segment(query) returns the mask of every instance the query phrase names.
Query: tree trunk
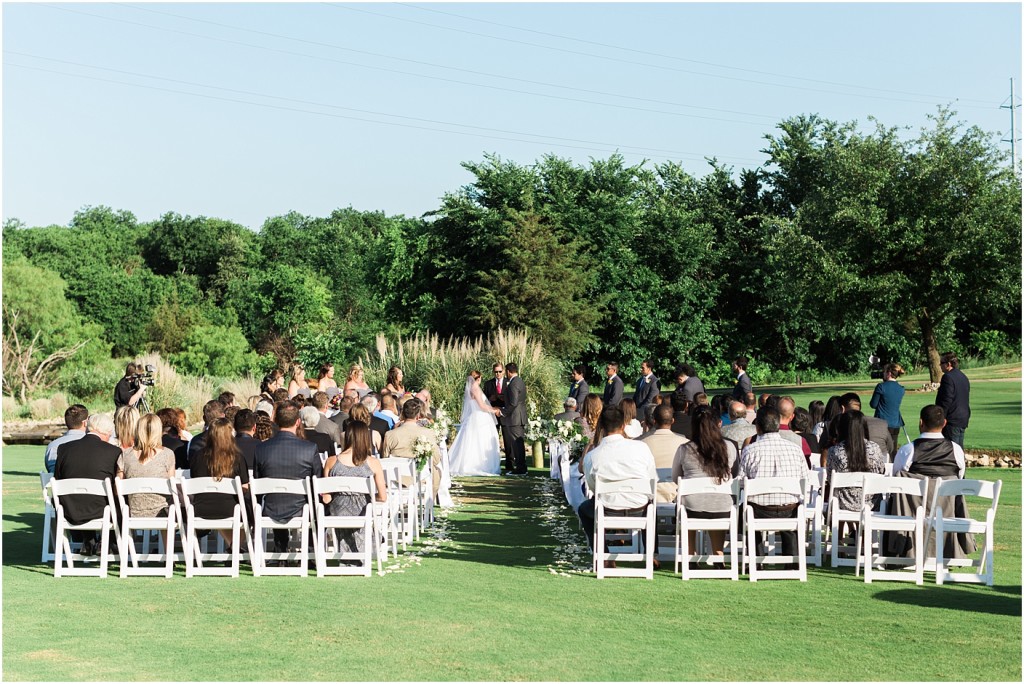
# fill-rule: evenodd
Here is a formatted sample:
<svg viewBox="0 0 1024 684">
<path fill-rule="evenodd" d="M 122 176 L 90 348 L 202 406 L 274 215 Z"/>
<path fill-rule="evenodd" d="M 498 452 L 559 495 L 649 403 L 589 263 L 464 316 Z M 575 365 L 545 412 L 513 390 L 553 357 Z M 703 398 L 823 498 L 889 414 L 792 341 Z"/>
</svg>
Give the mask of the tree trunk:
<svg viewBox="0 0 1024 684">
<path fill-rule="evenodd" d="M 935 322 L 929 313 L 927 309 L 923 309 L 917 314 L 918 321 L 922 336 L 923 346 L 927 357 L 931 382 L 936 383 L 940 381 L 942 374 L 940 367 L 940 359 L 935 336 Z"/>
</svg>

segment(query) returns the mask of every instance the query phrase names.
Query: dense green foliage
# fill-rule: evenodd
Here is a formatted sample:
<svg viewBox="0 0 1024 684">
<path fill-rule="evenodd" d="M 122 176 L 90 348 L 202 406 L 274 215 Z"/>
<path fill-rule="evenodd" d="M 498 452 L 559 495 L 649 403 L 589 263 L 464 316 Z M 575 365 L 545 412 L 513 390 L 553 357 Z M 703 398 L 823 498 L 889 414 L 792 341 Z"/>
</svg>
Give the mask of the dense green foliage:
<svg viewBox="0 0 1024 684">
<path fill-rule="evenodd" d="M 581 166 L 551 155 L 525 166 L 492 156 L 464 164 L 474 180 L 443 197 L 438 208 L 418 219 L 342 208 L 323 218 L 294 213 L 268 218 L 257 233 L 223 219 L 169 214 L 142 224 L 130 213 L 97 206 L 77 212 L 68 225 L 32 229 L 10 220 L 3 229 L 4 269 L 45 268 L 48 294 L 33 317 L 68 321 L 45 334 L 93 341 L 93 351 L 80 360 L 158 352 L 190 372 L 258 372 L 268 366 L 299 358 L 311 373 L 327 360 L 343 368 L 371 350 L 378 333 L 392 339 L 424 332 L 471 339 L 499 328 L 524 329 L 562 362 L 586 361 L 596 373 L 605 362 L 617 359 L 630 379 L 647 356 L 667 381 L 674 363 L 689 360 L 710 385 L 728 382 L 731 357 L 749 355 L 755 384 L 864 372 L 871 352 L 909 366 L 935 365 L 939 349 L 996 360 L 1017 354 L 1021 337 L 1021 185 L 992 138 L 939 110 L 930 127 L 911 139 L 878 124 L 870 131 L 808 115 L 788 119 L 765 142 L 769 161 L 760 169 L 735 171 L 716 163 L 699 179 L 675 163 L 629 166 L 618 154 Z M 6 282 L 5 289 L 38 288 L 33 279 Z M 86 380 L 69 360 L 61 373 Z M 38 296 L 26 290 L 11 292 L 12 302 Z M 29 336 L 44 323 L 21 319 Z"/>
</svg>

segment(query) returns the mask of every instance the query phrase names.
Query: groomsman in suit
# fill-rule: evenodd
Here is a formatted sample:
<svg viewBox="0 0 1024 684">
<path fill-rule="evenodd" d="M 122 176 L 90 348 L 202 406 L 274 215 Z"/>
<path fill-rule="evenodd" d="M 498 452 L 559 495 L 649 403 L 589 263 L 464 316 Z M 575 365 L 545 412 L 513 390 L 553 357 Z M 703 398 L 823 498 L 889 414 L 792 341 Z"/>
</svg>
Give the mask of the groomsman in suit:
<svg viewBox="0 0 1024 684">
<path fill-rule="evenodd" d="M 523 475 L 527 473 L 525 450 L 525 426 L 527 422 L 526 389 L 523 380 L 519 377 L 517 364 L 511 362 L 505 365 L 505 371 L 508 377 L 507 387 L 503 390 L 504 404 L 499 417 L 504 441 L 507 474 Z"/>
<path fill-rule="evenodd" d="M 647 407 L 653 404 L 656 396 L 660 393 L 660 380 L 653 372 L 654 361 L 650 358 L 641 362 L 641 376 L 637 383 L 633 399 L 636 405 L 637 414 L 638 418 L 642 420 L 646 418 Z"/>
<path fill-rule="evenodd" d="M 679 365 L 676 371 L 677 391 L 688 401 L 693 402 L 697 394 L 706 392 L 703 382 L 696 376 L 696 372 L 690 364 L 684 363 Z"/>
<path fill-rule="evenodd" d="M 613 362 L 606 365 L 606 370 L 607 380 L 605 384 L 603 399 L 603 406 L 608 407 L 613 406 L 618 407 L 623 398 L 624 386 L 622 379 L 618 377 L 617 372 L 619 367 L 618 363 Z"/>
<path fill-rule="evenodd" d="M 507 388 L 508 381 L 505 377 L 505 370 L 501 363 L 498 362 L 493 365 L 493 377 L 484 382 L 482 390 L 485 396 L 494 408 L 503 408 L 505 404 L 505 392 Z"/>
<path fill-rule="evenodd" d="M 752 384 L 749 377 L 746 373 L 748 362 L 747 356 L 738 356 L 734 361 L 732 365 L 733 372 L 737 374 L 737 380 L 732 392 L 732 398 L 738 401 L 745 401 L 747 392 L 752 392 Z"/>
<path fill-rule="evenodd" d="M 585 366 L 581 364 L 577 364 L 572 368 L 573 383 L 570 389 L 568 397 L 575 400 L 577 409 L 582 409 L 585 400 L 589 393 L 589 386 L 585 379 Z"/>
</svg>

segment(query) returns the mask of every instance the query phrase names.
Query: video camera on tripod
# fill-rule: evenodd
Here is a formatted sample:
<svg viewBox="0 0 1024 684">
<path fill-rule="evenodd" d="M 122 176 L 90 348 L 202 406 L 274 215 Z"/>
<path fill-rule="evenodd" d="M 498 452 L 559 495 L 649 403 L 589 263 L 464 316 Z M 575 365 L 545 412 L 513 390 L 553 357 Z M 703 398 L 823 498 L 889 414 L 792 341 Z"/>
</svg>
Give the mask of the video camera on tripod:
<svg viewBox="0 0 1024 684">
<path fill-rule="evenodd" d="M 146 364 L 144 373 L 136 373 L 128 377 L 130 387 L 133 392 L 144 386 L 150 387 L 155 385 L 155 381 L 154 374 L 156 370 L 155 366 L 151 364 Z"/>
<path fill-rule="evenodd" d="M 881 358 L 874 354 L 869 356 L 870 372 L 870 379 L 884 379 L 884 374 L 883 367 Z"/>
</svg>

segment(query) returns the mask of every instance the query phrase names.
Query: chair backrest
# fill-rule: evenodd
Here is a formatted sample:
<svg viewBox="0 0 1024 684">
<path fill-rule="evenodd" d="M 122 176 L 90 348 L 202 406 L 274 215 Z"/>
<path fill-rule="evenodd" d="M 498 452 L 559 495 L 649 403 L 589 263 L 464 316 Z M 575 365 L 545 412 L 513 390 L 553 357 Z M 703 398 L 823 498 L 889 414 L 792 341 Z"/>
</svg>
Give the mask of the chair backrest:
<svg viewBox="0 0 1024 684">
<path fill-rule="evenodd" d="M 678 478 L 677 483 L 677 497 L 696 494 L 719 494 L 732 495 L 734 491 L 734 482 L 731 480 L 716 484 L 714 478 Z"/>
<path fill-rule="evenodd" d="M 268 478 L 258 478 L 249 481 L 249 490 L 251 495 L 256 496 L 271 494 L 287 494 L 307 496 L 308 492 L 309 482 L 308 478 L 298 479 Z"/>
<path fill-rule="evenodd" d="M 939 497 L 963 496 L 974 496 L 992 500 L 991 509 L 996 509 L 1002 484 L 1001 479 L 994 482 L 971 479 L 953 479 L 949 480 L 941 480 L 934 491 L 931 511 L 938 510 L 938 501 Z"/>
<path fill-rule="evenodd" d="M 595 488 L 595 496 L 611 494 L 641 494 L 650 497 L 652 501 L 655 495 L 656 487 L 656 480 L 645 478 L 637 478 L 622 480 L 607 480 L 598 475 L 596 479 Z"/>
<path fill-rule="evenodd" d="M 833 471 L 830 479 L 831 487 L 833 493 L 836 489 L 854 487 L 863 487 L 864 477 L 870 473 L 862 472 L 837 472 Z"/>
<path fill-rule="evenodd" d="M 145 477 L 141 478 L 116 479 L 114 482 L 117 495 L 122 498 L 130 495 L 142 493 L 176 497 L 177 491 L 173 480 L 166 478 L 160 478 Z"/>
<path fill-rule="evenodd" d="M 238 491 L 235 483 L 240 478 L 223 478 L 219 480 L 209 477 L 183 479 L 181 482 L 182 490 L 185 496 L 191 496 L 202 493 L 216 493 L 237 495 Z"/>
<path fill-rule="evenodd" d="M 40 480 L 44 501 L 46 505 L 52 505 L 51 496 L 51 491 L 48 486 L 53 478 L 52 474 L 45 471 L 40 471 Z"/>
<path fill-rule="evenodd" d="M 184 479 L 188 479 L 191 477 L 190 473 L 190 469 L 176 469 L 175 474 L 175 478 L 180 480 Z"/>
<path fill-rule="evenodd" d="M 362 477 L 335 476 L 323 478 L 314 478 L 312 482 L 314 495 L 318 499 L 321 494 L 333 494 L 337 493 L 354 494 L 362 494 L 370 496 L 372 501 L 375 495 L 375 488 L 372 476 Z"/>
<path fill-rule="evenodd" d="M 806 478 L 802 477 L 761 477 L 746 479 L 744 485 L 745 497 L 768 494 L 784 494 L 796 496 L 802 501 L 804 500 Z"/>
<path fill-rule="evenodd" d="M 396 486 L 402 486 L 402 477 L 407 477 L 415 479 L 415 463 L 414 459 L 403 458 L 399 457 L 391 457 L 378 460 L 384 471 L 386 481 L 389 485 L 396 484 Z"/>
<path fill-rule="evenodd" d="M 904 494 L 922 497 L 922 503 L 926 494 L 928 483 L 928 478 L 898 477 L 888 477 L 883 475 L 871 473 L 865 473 L 863 488 L 864 500 L 876 494 Z"/>
<path fill-rule="evenodd" d="M 61 496 L 74 495 L 79 495 L 83 494 L 107 497 L 109 493 L 109 483 L 107 479 L 75 478 L 67 479 L 52 479 L 50 483 L 52 494 L 56 500 Z"/>
</svg>

